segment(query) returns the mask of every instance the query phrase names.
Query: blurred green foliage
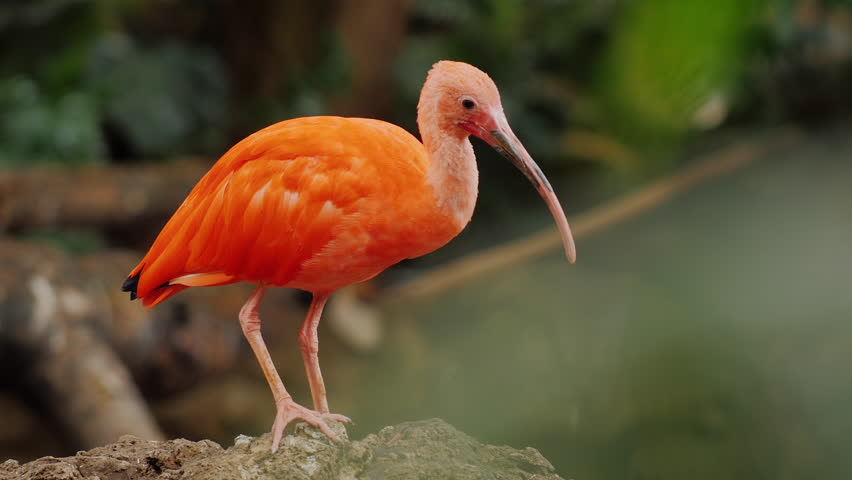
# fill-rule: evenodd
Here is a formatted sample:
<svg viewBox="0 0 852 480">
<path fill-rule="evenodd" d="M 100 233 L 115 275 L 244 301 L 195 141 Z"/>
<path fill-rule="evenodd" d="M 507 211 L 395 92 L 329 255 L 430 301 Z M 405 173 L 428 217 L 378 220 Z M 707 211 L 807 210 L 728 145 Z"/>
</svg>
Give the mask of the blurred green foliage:
<svg viewBox="0 0 852 480">
<path fill-rule="evenodd" d="M 725 106 L 736 93 L 736 84 L 742 75 L 745 64 L 754 51 L 754 39 L 759 20 L 766 12 L 764 0 L 720 0 L 712 2 L 686 2 L 679 0 L 655 0 L 632 3 L 623 9 L 613 28 L 614 34 L 605 54 L 600 70 L 601 77 L 597 87 L 604 117 L 617 135 L 632 145 L 652 151 L 661 144 L 665 149 L 694 129 L 715 126 L 723 120 Z M 702 108 L 709 109 L 701 119 Z"/>
<path fill-rule="evenodd" d="M 106 248 L 107 246 L 103 237 L 97 229 L 90 228 L 68 229 L 61 230 L 50 228 L 52 229 L 43 229 L 27 232 L 21 237 L 26 241 L 43 244 L 57 248 L 73 255 L 83 255 L 92 253 Z"/>
<path fill-rule="evenodd" d="M 813 51 L 830 53 L 834 63 L 849 66 L 848 0 L 730 0 L 687 2 L 672 0 L 621 2 L 614 0 L 420 0 L 412 3 L 394 71 L 396 88 L 390 120 L 415 130 L 413 110 L 426 70 L 437 60 L 447 58 L 471 62 L 487 71 L 501 87 L 505 107 L 521 139 L 549 172 L 582 160 L 602 170 L 620 169 L 635 172 L 658 172 L 669 167 L 679 146 L 693 133 L 716 129 L 743 115 L 751 121 L 797 117 L 818 93 L 802 91 L 811 77 L 821 80 L 822 91 L 840 90 L 850 71 L 841 69 L 831 85 L 820 78 L 822 63 L 814 69 Z M 202 2 L 163 1 L 159 6 L 136 0 L 35 0 L 0 5 L 0 108 L 0 163 L 20 166 L 35 162 L 83 163 L 130 157 L 160 159 L 184 152 L 217 154 L 246 130 L 294 116 L 334 113 L 335 101 L 346 96 L 353 63 L 331 15 L 315 30 L 313 18 L 303 45 L 273 46 L 273 41 L 294 42 L 300 38 L 267 31 L 234 33 L 226 27 L 237 9 L 225 0 Z M 286 8 L 259 2 L 259 11 L 283 14 L 319 8 L 299 1 Z M 274 56 L 292 64 L 243 70 L 253 62 L 275 62 Z M 246 59 L 234 60 L 235 51 L 223 42 L 244 43 Z M 258 95 L 244 78 L 256 74 L 266 93 Z M 846 96 L 839 103 L 823 98 L 820 109 L 848 103 Z M 253 24 L 250 15 L 235 24 Z M 283 19 L 280 28 L 294 25 Z"/>
<path fill-rule="evenodd" d="M 0 123 L 0 165 L 24 166 L 45 161 L 59 161 L 70 164 L 79 163 L 88 163 L 100 160 L 104 157 L 104 139 L 99 127 L 97 107 L 94 98 L 85 91 L 70 91 L 57 98 L 50 98 L 33 79 L 27 76 L 16 76 L 0 79 L 0 109 L 3 113 Z"/>
<path fill-rule="evenodd" d="M 4 112 L 0 124 L 0 165 L 24 166 L 36 163 L 53 162 L 77 164 L 105 161 L 112 151 L 119 156 L 128 152 L 153 159 L 221 144 L 226 95 L 224 72 L 216 57 L 208 50 L 192 46 L 168 44 L 148 47 L 135 45 L 133 39 L 114 28 L 112 20 L 128 2 L 94 2 L 59 0 L 38 0 L 28 3 L 0 6 L 0 108 Z"/>
<path fill-rule="evenodd" d="M 93 95 L 80 88 L 79 81 L 84 71 L 85 51 L 100 29 L 96 13 L 91 7 L 79 1 L 59 0 L 7 3 L 0 7 L 0 109 L 3 113 L 0 119 L 0 163 L 22 166 L 47 160 L 57 160 L 69 163 L 84 163 L 102 159 L 105 151 L 103 137 L 98 124 L 96 100 Z"/>
<path fill-rule="evenodd" d="M 222 67 L 215 56 L 207 50 L 189 46 L 171 44 L 150 48 L 136 47 L 126 36 L 115 35 L 102 37 L 91 51 L 84 83 L 100 100 L 102 118 L 139 154 L 153 159 L 189 149 L 221 144 L 226 94 L 225 81 Z"/>
</svg>

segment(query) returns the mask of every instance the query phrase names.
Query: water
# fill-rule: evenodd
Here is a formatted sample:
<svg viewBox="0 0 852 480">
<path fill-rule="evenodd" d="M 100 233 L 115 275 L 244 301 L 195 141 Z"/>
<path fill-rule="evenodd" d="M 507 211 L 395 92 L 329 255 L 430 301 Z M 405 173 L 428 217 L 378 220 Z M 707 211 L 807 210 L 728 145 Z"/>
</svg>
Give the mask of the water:
<svg viewBox="0 0 852 480">
<path fill-rule="evenodd" d="M 430 299 L 397 306 L 388 312 L 388 340 L 370 359 L 345 371 L 356 393 L 348 399 L 331 399 L 357 420 L 353 437 L 401 421 L 438 416 L 485 442 L 539 448 L 566 478 L 601 479 L 844 478 L 852 474 L 852 461 L 846 453 L 852 442 L 852 379 L 848 373 L 852 358 L 852 234 L 852 144 L 841 132 L 808 138 L 803 145 L 698 188 L 656 210 L 578 242 L 579 262 L 570 267 L 559 252 L 489 276 Z"/>
</svg>

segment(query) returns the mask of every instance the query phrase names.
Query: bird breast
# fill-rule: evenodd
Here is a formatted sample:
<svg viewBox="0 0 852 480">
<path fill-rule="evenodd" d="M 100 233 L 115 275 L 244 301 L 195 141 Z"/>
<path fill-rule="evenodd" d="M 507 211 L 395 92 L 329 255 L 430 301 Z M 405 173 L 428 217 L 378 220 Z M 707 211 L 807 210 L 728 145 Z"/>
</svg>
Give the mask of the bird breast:
<svg viewBox="0 0 852 480">
<path fill-rule="evenodd" d="M 297 275 L 285 285 L 311 291 L 332 291 L 344 285 L 369 279 L 399 261 L 428 254 L 446 244 L 464 228 L 466 221 L 460 219 L 466 215 L 440 206 L 431 186 L 425 183 L 412 187 L 406 193 L 384 202 L 364 202 L 363 208 L 340 221 L 333 236 L 327 244 L 303 263 Z"/>
</svg>

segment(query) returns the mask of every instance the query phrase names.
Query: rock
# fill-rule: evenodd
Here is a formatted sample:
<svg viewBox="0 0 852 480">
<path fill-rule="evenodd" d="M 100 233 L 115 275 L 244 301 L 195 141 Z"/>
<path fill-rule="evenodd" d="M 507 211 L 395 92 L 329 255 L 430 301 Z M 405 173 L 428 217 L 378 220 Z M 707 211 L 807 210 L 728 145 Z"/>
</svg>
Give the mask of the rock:
<svg viewBox="0 0 852 480">
<path fill-rule="evenodd" d="M 530 448 L 519 450 L 505 446 L 484 445 L 438 418 L 424 421 L 404 423 L 396 426 L 386 427 L 376 434 L 370 434 L 363 440 L 348 444 L 346 461 L 341 467 L 338 479 L 408 479 L 412 478 L 468 480 L 481 479 L 560 479 L 553 467 L 537 450 Z"/>
<path fill-rule="evenodd" d="M 295 479 L 325 479 L 344 480 L 367 479 L 408 479 L 412 478 L 465 480 L 482 479 L 559 479 L 552 465 L 533 448 L 519 450 L 504 446 L 483 445 L 438 418 L 388 427 L 359 441 L 345 442 L 339 445 L 331 443 L 322 433 L 303 423 L 297 424 L 292 434 L 285 436 L 278 452 L 270 453 L 270 434 L 255 438 L 239 436 L 232 447 L 224 451 L 217 443 L 206 440 L 195 442 L 186 440 L 148 441 L 129 436 L 122 437 L 118 442 L 64 458 L 45 457 L 22 465 L 12 459 L 0 465 L 0 480 L 22 479 L 31 480 L 93 480 L 97 479 L 132 480 L 156 480 Z M 345 428 L 338 423 L 331 427 L 345 438 Z"/>
<path fill-rule="evenodd" d="M 183 480 L 278 479 L 336 479 L 340 464 L 344 462 L 348 443 L 341 446 L 335 445 L 320 431 L 303 423 L 297 423 L 292 434 L 285 435 L 277 452 L 271 453 L 271 434 L 266 434 L 255 439 L 244 436 L 237 437 L 234 445 L 219 456 L 204 458 L 187 466 L 179 478 Z M 344 425 L 334 422 L 329 422 L 330 426 L 343 439 L 347 439 Z"/>
<path fill-rule="evenodd" d="M 181 470 L 186 465 L 223 454 L 223 450 L 217 443 L 206 440 L 195 442 L 182 439 L 166 441 L 146 441 L 129 435 L 121 437 L 116 443 L 82 452 L 78 452 L 75 456 L 62 458 L 44 457 L 22 465 L 12 459 L 0 464 L 0 480 L 14 479 L 37 480 L 94 480 L 99 479 L 122 480 L 168 480 L 182 478 Z"/>
</svg>

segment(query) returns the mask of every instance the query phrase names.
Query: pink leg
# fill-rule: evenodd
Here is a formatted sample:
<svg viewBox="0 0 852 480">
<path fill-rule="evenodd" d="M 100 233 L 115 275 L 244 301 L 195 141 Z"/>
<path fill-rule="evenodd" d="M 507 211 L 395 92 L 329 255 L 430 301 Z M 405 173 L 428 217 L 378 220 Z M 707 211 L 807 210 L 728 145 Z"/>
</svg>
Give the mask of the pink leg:
<svg viewBox="0 0 852 480">
<path fill-rule="evenodd" d="M 329 294 L 314 294 L 309 310 L 299 334 L 299 341 L 315 410 L 322 413 L 329 413 L 327 397 L 318 359 L 318 339 L 317 330 L 323 309 L 329 297 Z"/>
<path fill-rule="evenodd" d="M 254 352 L 273 394 L 276 403 L 277 413 L 272 429 L 273 439 L 272 446 L 273 453 L 278 449 L 285 427 L 293 420 L 301 419 L 318 428 L 334 441 L 340 442 L 339 437 L 333 432 L 323 420 L 323 416 L 339 420 L 348 421 L 345 416 L 325 414 L 305 408 L 295 402 L 285 388 L 281 379 L 272 361 L 261 335 L 260 326 L 260 321 L 257 310 L 265 292 L 266 286 L 260 284 L 241 309 L 239 317 L 243 332 Z"/>
</svg>

